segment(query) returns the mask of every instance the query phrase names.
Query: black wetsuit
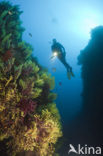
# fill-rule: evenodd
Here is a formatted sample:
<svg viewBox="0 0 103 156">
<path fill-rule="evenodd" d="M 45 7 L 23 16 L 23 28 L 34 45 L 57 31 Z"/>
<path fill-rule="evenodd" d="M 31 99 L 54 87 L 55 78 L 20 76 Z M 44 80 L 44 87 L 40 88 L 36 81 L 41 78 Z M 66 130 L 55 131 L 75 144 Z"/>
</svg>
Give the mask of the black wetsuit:
<svg viewBox="0 0 103 156">
<path fill-rule="evenodd" d="M 57 42 L 55 43 L 51 46 L 52 52 L 56 52 L 59 54 L 57 56 L 62 63 L 63 63 L 67 70 L 67 72 L 71 72 L 72 70 L 72 69 L 68 63 L 66 61 L 66 57 L 65 59 L 66 55 L 65 49 L 61 44 Z"/>
</svg>

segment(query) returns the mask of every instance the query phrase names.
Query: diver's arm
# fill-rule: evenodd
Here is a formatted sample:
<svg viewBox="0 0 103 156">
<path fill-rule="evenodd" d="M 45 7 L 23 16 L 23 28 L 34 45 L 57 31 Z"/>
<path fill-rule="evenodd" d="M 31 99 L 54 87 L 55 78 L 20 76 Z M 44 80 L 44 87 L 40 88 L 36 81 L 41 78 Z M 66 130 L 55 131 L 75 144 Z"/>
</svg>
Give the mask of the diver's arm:
<svg viewBox="0 0 103 156">
<path fill-rule="evenodd" d="M 50 58 L 50 60 L 54 59 L 55 57 L 53 54 Z"/>
<path fill-rule="evenodd" d="M 53 54 L 50 58 L 51 59 L 55 58 L 54 57 Z"/>
</svg>

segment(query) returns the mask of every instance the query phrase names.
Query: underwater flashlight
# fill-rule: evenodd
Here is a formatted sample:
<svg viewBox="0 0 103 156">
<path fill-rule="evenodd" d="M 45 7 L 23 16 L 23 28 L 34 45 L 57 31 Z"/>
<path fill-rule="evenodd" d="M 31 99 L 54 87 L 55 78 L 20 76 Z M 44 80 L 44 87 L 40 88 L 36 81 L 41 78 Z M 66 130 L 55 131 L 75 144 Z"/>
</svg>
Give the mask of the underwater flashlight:
<svg viewBox="0 0 103 156">
<path fill-rule="evenodd" d="M 58 55 L 57 52 L 53 52 L 53 56 L 56 57 Z"/>
<path fill-rule="evenodd" d="M 56 51 L 54 52 L 53 53 L 53 54 L 50 59 L 53 60 L 55 59 L 58 54 Z"/>
</svg>

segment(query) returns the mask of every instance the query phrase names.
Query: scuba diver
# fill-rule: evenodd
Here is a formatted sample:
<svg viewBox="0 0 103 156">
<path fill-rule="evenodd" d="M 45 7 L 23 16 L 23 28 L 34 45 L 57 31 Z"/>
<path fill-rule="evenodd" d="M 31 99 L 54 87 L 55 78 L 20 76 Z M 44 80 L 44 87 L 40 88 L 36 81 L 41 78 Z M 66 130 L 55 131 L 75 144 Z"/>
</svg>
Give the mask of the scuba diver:
<svg viewBox="0 0 103 156">
<path fill-rule="evenodd" d="M 68 79 L 71 79 L 71 76 L 74 77 L 74 75 L 72 71 L 72 67 L 66 62 L 66 54 L 65 49 L 60 43 L 55 40 L 57 39 L 53 39 L 53 43 L 51 47 L 53 55 L 51 56 L 51 60 L 52 59 L 57 56 L 58 58 L 63 64 L 66 68 L 67 69 L 67 73 Z"/>
</svg>

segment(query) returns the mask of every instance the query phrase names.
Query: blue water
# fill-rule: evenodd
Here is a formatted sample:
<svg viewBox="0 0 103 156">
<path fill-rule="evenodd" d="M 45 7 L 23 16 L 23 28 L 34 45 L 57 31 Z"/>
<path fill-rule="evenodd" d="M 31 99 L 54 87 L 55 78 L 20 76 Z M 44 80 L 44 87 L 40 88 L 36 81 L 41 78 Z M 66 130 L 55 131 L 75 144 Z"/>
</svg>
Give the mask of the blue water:
<svg viewBox="0 0 103 156">
<path fill-rule="evenodd" d="M 54 91 L 58 94 L 56 101 L 61 117 L 61 120 L 64 126 L 70 123 L 82 110 L 82 83 L 80 66 L 77 65 L 77 57 L 82 49 L 86 46 L 89 40 L 90 36 L 89 34 L 92 27 L 103 24 L 102 13 L 103 13 L 102 8 L 103 0 L 88 0 L 84 1 L 80 0 L 77 1 L 73 0 L 72 1 L 66 0 L 9 0 L 14 4 L 20 5 L 20 9 L 23 10 L 23 14 L 21 15 L 21 19 L 23 22 L 23 27 L 26 29 L 23 35 L 23 39 L 31 44 L 34 48 L 33 55 L 37 57 L 41 65 L 46 67 L 51 74 L 51 75 L 55 77 L 55 87 Z M 66 57 L 67 61 L 73 68 L 75 74 L 75 78 L 68 80 L 66 73 L 66 70 L 59 60 L 57 58 L 53 61 L 50 60 L 51 53 L 51 42 L 53 38 L 56 38 L 58 42 L 59 42 L 65 47 L 66 51 Z M 53 72 L 52 69 L 54 67 L 56 68 L 56 72 Z M 85 21 L 92 21 L 86 24 Z M 28 34 L 31 33 L 32 37 Z M 58 83 L 61 82 L 61 85 Z"/>
<path fill-rule="evenodd" d="M 81 97 L 82 89 L 82 84 L 80 68 L 77 64 L 77 57 L 79 54 L 81 49 L 85 47 L 88 42 L 89 38 L 89 33 L 90 29 L 86 34 L 86 29 L 83 19 L 92 18 L 96 20 L 97 24 L 99 24 L 103 22 L 101 14 L 102 9 L 100 3 L 103 3 L 103 1 L 99 0 L 99 4 L 97 0 L 90 0 L 84 1 L 80 0 L 76 1 L 74 0 L 70 1 L 66 0 L 9 0 L 14 4 L 18 4 L 23 12 L 21 16 L 21 20 L 23 21 L 23 25 L 26 29 L 23 36 L 23 39 L 31 44 L 34 48 L 33 55 L 38 58 L 40 64 L 48 68 L 48 70 L 55 78 L 55 87 L 54 91 L 58 93 L 58 97 L 56 101 L 61 115 L 61 119 L 64 124 L 71 120 L 81 111 L 82 107 L 82 101 Z M 66 56 L 67 61 L 73 68 L 74 74 L 75 72 L 75 77 L 70 80 L 67 79 L 66 71 L 64 67 L 58 59 L 53 60 L 55 61 L 50 61 L 51 51 L 51 42 L 53 38 L 56 38 L 58 42 L 60 42 L 65 48 L 67 53 Z M 56 67 L 56 71 L 54 74 L 51 68 Z M 94 13 L 98 13 L 99 16 L 97 20 L 97 15 Z M 32 37 L 29 36 L 29 33 L 31 33 Z M 63 83 L 59 86 L 59 82 Z M 89 14 L 91 11 L 92 15 Z"/>
</svg>

